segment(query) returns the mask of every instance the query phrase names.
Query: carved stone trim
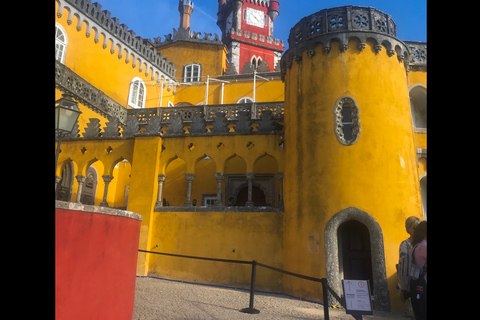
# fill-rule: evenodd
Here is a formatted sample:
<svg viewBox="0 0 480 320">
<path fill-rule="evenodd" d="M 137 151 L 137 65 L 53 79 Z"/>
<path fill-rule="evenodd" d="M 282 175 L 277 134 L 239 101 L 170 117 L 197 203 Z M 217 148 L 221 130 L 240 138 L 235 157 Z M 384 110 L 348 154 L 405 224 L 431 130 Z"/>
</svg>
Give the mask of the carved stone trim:
<svg viewBox="0 0 480 320">
<path fill-rule="evenodd" d="M 56 60 L 55 63 L 55 86 L 61 90 L 69 93 L 79 102 L 99 113 L 103 116 L 117 118 L 122 124 L 126 123 L 127 117 L 127 109 L 100 90 L 88 82 L 63 64 Z"/>
<path fill-rule="evenodd" d="M 410 52 L 409 60 L 408 62 L 410 66 L 410 71 L 426 71 L 427 61 L 427 43 L 425 42 L 409 41 L 405 41 L 405 43 L 408 47 Z"/>
<path fill-rule="evenodd" d="M 384 248 L 383 233 L 381 227 L 374 217 L 366 212 L 354 207 L 349 207 L 335 214 L 328 222 L 325 229 L 325 252 L 328 284 L 337 292 L 341 292 L 341 279 L 339 271 L 339 259 L 338 228 L 345 222 L 351 220 L 356 220 L 364 224 L 369 229 L 372 260 L 372 266 L 374 290 L 373 292 L 376 310 L 386 311 L 390 311 L 390 300 L 387 279 Z M 331 295 L 329 301 L 336 301 Z"/>
<path fill-rule="evenodd" d="M 199 106 L 173 107 L 131 109 L 125 110 L 126 116 L 125 124 L 121 124 L 115 119 L 110 117 L 103 130 L 103 132 L 99 122 L 91 119 L 80 138 L 78 129 L 74 134 L 67 136 L 63 140 L 99 139 L 129 139 L 138 136 L 156 136 L 171 137 L 175 136 L 240 135 L 247 134 L 251 135 L 283 133 L 284 129 L 282 123 L 285 115 L 284 102 L 276 102 L 248 103 Z M 234 124 L 232 133 L 228 127 Z M 207 126 L 214 126 L 208 132 Z M 257 126 L 257 131 L 252 130 Z M 123 126 L 123 132 L 119 132 Z"/>
<path fill-rule="evenodd" d="M 173 36 L 170 34 L 165 35 L 165 39 L 162 43 L 161 36 L 154 38 L 154 46 L 158 48 L 163 46 L 168 45 L 177 41 L 184 41 L 197 43 L 214 44 L 223 46 L 224 45 L 220 38 L 218 34 L 214 33 L 215 35 L 213 39 L 209 39 L 213 34 L 204 32 L 204 36 L 202 39 L 200 36 L 202 32 L 195 32 L 189 28 L 191 27 L 185 28 L 181 27 L 177 29 L 173 28 Z"/>
<path fill-rule="evenodd" d="M 396 26 L 391 16 L 376 9 L 371 7 L 351 6 L 344 6 L 335 8 L 325 9 L 306 17 L 302 19 L 290 30 L 289 40 L 289 48 L 282 57 L 281 62 L 282 75 L 286 73 L 286 69 L 290 67 L 294 59 L 297 63 L 301 63 L 302 52 L 306 51 L 311 59 L 315 54 L 315 48 L 318 44 L 322 44 L 322 50 L 324 54 L 329 54 L 331 48 L 331 44 L 335 41 L 339 43 L 340 51 L 345 52 L 348 48 L 348 44 L 350 40 L 357 40 L 357 46 L 362 53 L 364 51 L 367 40 L 373 43 L 374 49 L 377 54 L 381 52 L 382 46 L 386 47 L 388 56 L 391 57 L 396 53 L 398 61 L 403 62 L 405 57 L 409 57 L 409 50 L 404 42 L 396 38 Z"/>
<path fill-rule="evenodd" d="M 337 101 L 335 105 L 334 112 L 335 120 L 334 129 L 338 139 L 343 145 L 352 145 L 358 140 L 361 129 L 360 124 L 359 112 L 359 108 L 354 98 L 347 96 L 341 96 Z M 351 139 L 346 139 L 344 132 L 344 125 L 342 122 L 343 118 L 342 111 L 346 106 L 350 107 L 352 124 L 351 131 Z"/>
</svg>

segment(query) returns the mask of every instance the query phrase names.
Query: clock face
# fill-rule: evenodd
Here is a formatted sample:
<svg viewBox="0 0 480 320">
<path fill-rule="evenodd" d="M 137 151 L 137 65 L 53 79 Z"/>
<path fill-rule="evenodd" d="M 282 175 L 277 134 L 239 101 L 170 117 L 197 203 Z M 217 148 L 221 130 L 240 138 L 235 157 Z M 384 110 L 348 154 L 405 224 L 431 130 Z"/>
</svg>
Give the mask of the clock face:
<svg viewBox="0 0 480 320">
<path fill-rule="evenodd" d="M 265 20 L 263 11 L 258 10 L 250 8 L 246 8 L 246 21 L 248 25 L 252 25 L 258 27 L 263 28 L 265 24 Z"/>
</svg>

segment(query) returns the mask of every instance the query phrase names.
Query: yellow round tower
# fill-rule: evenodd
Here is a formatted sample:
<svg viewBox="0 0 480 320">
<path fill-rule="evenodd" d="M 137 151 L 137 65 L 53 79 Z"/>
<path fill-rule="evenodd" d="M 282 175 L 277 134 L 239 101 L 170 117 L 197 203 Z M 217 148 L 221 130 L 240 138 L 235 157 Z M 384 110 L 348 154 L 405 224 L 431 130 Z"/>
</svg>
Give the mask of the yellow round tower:
<svg viewBox="0 0 480 320">
<path fill-rule="evenodd" d="M 284 178 L 285 187 L 284 244 L 284 266 L 286 270 L 316 277 L 326 277 L 330 285 L 338 294 L 342 294 L 341 279 L 369 279 L 373 292 L 375 310 L 401 309 L 396 289 L 397 279 L 395 266 L 398 261 L 399 243 L 406 238 L 404 223 L 408 216 L 423 217 L 407 82 L 409 53 L 406 45 L 396 37 L 396 26 L 391 16 L 370 7 L 345 6 L 322 10 L 299 21 L 290 31 L 289 48 L 282 57 L 281 64 L 285 85 L 285 148 L 287 159 Z M 284 286 L 287 293 L 314 298 L 322 291 L 320 285 L 285 276 Z"/>
</svg>

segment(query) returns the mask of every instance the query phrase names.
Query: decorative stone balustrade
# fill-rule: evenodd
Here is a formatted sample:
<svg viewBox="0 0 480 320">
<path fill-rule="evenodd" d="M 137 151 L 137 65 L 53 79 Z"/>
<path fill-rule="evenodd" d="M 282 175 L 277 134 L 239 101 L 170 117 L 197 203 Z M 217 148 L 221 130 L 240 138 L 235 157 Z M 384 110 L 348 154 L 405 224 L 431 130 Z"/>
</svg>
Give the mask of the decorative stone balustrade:
<svg viewBox="0 0 480 320">
<path fill-rule="evenodd" d="M 110 118 L 114 118 L 118 120 L 122 123 L 126 123 L 127 117 L 127 109 L 100 90 L 88 82 L 59 61 L 55 60 L 55 86 L 65 92 L 66 91 L 70 93 L 80 102 L 103 116 Z"/>
<path fill-rule="evenodd" d="M 316 54 L 316 46 L 321 43 L 323 54 L 328 54 L 331 49 L 331 44 L 335 41 L 339 43 L 340 51 L 344 52 L 348 49 L 350 40 L 356 40 L 357 46 L 362 53 L 366 47 L 366 41 L 371 42 L 376 54 L 380 53 L 384 46 L 389 57 L 396 55 L 398 60 L 408 65 L 408 61 L 410 57 L 409 50 L 404 42 L 396 38 L 396 31 L 397 27 L 390 15 L 371 7 L 354 6 L 349 5 L 345 6 L 321 10 L 300 20 L 290 31 L 288 42 L 289 42 L 289 50 L 282 56 L 281 65 L 282 73 L 286 73 L 286 68 L 291 68 L 293 59 L 299 64 L 302 59 L 302 52 L 305 50 L 310 58 Z"/>
<path fill-rule="evenodd" d="M 409 50 L 410 56 L 409 62 L 410 70 L 415 71 L 426 71 L 427 61 L 427 42 L 408 41 L 404 41 Z"/>
<path fill-rule="evenodd" d="M 229 104 L 181 107 L 170 107 L 135 109 L 128 109 L 126 124 L 122 125 L 118 119 L 110 118 L 105 127 L 101 128 L 100 121 L 95 118 L 91 118 L 81 137 L 78 123 L 71 134 L 64 140 L 89 139 L 113 139 L 132 138 L 136 136 L 159 135 L 166 137 L 177 136 L 198 136 L 252 134 L 283 133 L 284 102 L 263 102 L 261 103 Z"/>
</svg>

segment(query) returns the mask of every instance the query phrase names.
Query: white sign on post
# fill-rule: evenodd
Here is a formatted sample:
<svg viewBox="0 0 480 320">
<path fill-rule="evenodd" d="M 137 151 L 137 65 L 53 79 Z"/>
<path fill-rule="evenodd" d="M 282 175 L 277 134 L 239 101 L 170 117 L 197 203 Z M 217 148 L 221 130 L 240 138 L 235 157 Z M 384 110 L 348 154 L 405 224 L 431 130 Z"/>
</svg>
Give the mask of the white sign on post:
<svg viewBox="0 0 480 320">
<path fill-rule="evenodd" d="M 371 299 L 369 283 L 368 280 L 346 280 L 342 280 L 344 294 L 346 307 L 346 313 L 351 313 L 368 314 L 373 315 Z"/>
</svg>

